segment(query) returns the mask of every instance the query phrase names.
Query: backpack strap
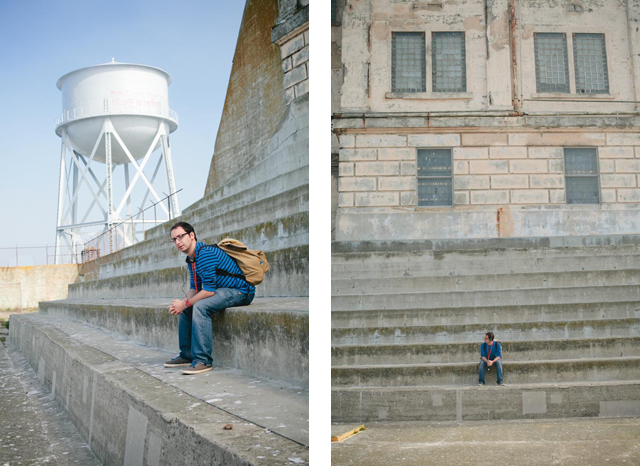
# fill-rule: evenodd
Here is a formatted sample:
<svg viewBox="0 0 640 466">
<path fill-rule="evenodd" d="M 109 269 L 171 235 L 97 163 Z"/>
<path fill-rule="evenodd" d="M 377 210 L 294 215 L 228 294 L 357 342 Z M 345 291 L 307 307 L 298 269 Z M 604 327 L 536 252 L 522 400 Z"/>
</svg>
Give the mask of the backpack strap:
<svg viewBox="0 0 640 466">
<path fill-rule="evenodd" d="M 241 274 L 235 274 L 220 268 L 216 270 L 216 274 L 223 276 L 226 276 L 239 279 L 246 281 L 245 275 Z M 214 244 L 210 245 L 205 245 L 207 246 L 217 248 L 221 250 L 224 254 L 224 252 L 217 244 Z M 235 258 L 234 260 L 230 255 L 231 259 L 235 262 Z"/>
</svg>

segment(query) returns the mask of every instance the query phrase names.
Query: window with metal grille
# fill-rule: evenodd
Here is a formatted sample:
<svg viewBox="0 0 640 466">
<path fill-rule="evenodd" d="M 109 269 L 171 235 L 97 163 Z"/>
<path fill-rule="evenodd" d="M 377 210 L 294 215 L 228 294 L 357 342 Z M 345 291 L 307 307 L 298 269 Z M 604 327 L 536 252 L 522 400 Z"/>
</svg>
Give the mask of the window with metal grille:
<svg viewBox="0 0 640 466">
<path fill-rule="evenodd" d="M 452 155 L 450 149 L 418 149 L 417 154 L 417 174 L 418 206 L 453 206 L 453 182 Z"/>
<path fill-rule="evenodd" d="M 337 24 L 337 0 L 331 0 L 331 22 L 332 26 L 336 26 Z"/>
<path fill-rule="evenodd" d="M 560 33 L 535 33 L 534 37 L 536 80 L 537 93 L 554 92 L 570 93 L 569 81 L 566 34 Z"/>
<path fill-rule="evenodd" d="M 432 88 L 433 92 L 466 92 L 466 81 L 465 40 L 464 32 L 432 32 Z"/>
<path fill-rule="evenodd" d="M 609 93 L 609 87 L 606 54 L 605 39 L 603 34 L 573 34 L 573 46 L 575 69 L 576 93 L 580 94 L 585 93 Z"/>
<path fill-rule="evenodd" d="M 565 168 L 566 194 L 566 200 L 567 204 L 600 204 L 599 183 L 598 158 L 596 148 L 564 148 Z"/>
<path fill-rule="evenodd" d="M 392 34 L 392 92 L 426 92 L 426 64 L 425 37 L 424 33 L 418 32 L 400 32 Z"/>
</svg>

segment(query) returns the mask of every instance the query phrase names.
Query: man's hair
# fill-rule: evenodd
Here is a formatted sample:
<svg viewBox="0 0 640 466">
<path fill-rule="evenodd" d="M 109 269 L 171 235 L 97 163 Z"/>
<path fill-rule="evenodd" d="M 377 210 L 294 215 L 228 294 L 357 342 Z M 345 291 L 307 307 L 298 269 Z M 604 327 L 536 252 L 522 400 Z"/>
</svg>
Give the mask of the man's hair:
<svg viewBox="0 0 640 466">
<path fill-rule="evenodd" d="M 186 222 L 179 222 L 177 223 L 171 227 L 170 232 L 170 233 L 175 229 L 179 227 L 183 228 L 185 232 L 185 233 L 190 234 L 192 231 L 194 234 L 194 238 L 197 242 L 197 238 L 193 226 Z"/>
<path fill-rule="evenodd" d="M 492 332 L 488 332 L 485 334 L 488 338 L 489 336 L 490 341 L 494 341 L 494 334 Z"/>
</svg>

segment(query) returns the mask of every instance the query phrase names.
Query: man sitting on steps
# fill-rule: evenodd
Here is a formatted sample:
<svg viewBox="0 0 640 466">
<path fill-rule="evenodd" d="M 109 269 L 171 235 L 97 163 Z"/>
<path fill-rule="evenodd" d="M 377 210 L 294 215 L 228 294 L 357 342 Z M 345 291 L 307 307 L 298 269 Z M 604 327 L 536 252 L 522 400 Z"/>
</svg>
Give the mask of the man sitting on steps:
<svg viewBox="0 0 640 466">
<path fill-rule="evenodd" d="M 484 337 L 484 343 L 481 344 L 481 359 L 479 365 L 479 385 L 481 386 L 485 385 L 485 369 L 488 369 L 495 366 L 497 374 L 497 385 L 505 385 L 503 382 L 503 375 L 501 359 L 501 344 L 497 341 L 494 342 L 494 334 L 491 332 L 487 332 Z"/>
<path fill-rule="evenodd" d="M 193 226 L 185 222 L 178 222 L 170 230 L 171 241 L 179 251 L 185 254 L 190 274 L 190 289 L 183 300 L 174 300 L 169 309 L 172 315 L 180 315 L 179 324 L 179 340 L 180 354 L 175 358 L 163 364 L 166 367 L 190 366 L 182 372 L 191 375 L 212 370 L 212 362 L 213 332 L 211 314 L 229 307 L 249 305 L 253 300 L 255 293 L 255 287 L 247 283 L 237 263 L 228 255 L 218 247 L 198 242 Z"/>
</svg>

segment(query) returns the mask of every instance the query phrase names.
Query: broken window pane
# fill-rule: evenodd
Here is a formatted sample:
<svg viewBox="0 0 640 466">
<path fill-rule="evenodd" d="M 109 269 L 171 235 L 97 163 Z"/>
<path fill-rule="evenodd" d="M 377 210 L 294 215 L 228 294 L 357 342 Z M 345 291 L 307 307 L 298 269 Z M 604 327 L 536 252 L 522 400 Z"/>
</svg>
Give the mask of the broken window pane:
<svg viewBox="0 0 640 466">
<path fill-rule="evenodd" d="M 551 92 L 556 92 L 569 93 L 568 64 L 567 54 L 566 35 L 562 33 L 536 33 L 534 39 L 536 78 L 536 88 L 538 93 Z"/>
<path fill-rule="evenodd" d="M 606 57 L 605 39 L 603 34 L 574 34 L 573 38 L 576 86 L 576 93 L 609 93 L 609 88 Z"/>
<path fill-rule="evenodd" d="M 424 33 L 417 33 L 410 32 L 406 33 L 393 33 L 392 38 L 392 92 L 426 92 L 426 66 L 425 37 Z"/>
<path fill-rule="evenodd" d="M 465 49 L 465 37 L 464 32 L 434 32 L 432 35 L 432 88 L 433 92 L 466 92 L 466 72 Z"/>
</svg>

